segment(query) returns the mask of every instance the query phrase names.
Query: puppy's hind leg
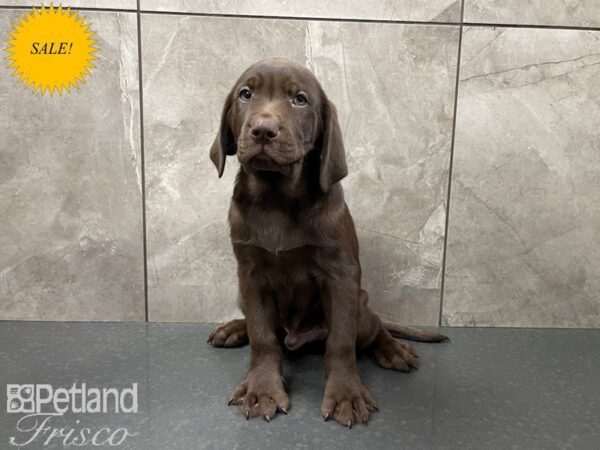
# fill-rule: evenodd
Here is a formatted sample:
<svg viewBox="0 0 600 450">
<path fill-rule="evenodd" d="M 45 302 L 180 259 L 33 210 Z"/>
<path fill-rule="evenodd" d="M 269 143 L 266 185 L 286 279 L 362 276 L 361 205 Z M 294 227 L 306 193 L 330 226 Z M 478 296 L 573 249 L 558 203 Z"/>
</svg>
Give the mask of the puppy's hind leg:
<svg viewBox="0 0 600 450">
<path fill-rule="evenodd" d="M 357 345 L 358 349 L 366 349 L 371 351 L 377 363 L 383 368 L 406 372 L 418 369 L 419 361 L 417 353 L 411 345 L 394 339 L 396 337 L 422 342 L 443 342 L 449 340 L 446 336 L 431 331 L 421 330 L 388 322 L 382 322 L 376 314 L 368 308 L 368 294 L 361 289 L 359 295 L 360 301 L 358 315 L 358 324 L 359 322 Z"/>
<path fill-rule="evenodd" d="M 237 319 L 218 326 L 213 330 L 206 342 L 215 347 L 225 347 L 229 348 L 236 347 L 240 347 L 248 344 L 248 337 L 246 319 Z"/>
<path fill-rule="evenodd" d="M 379 331 L 372 347 L 373 351 L 373 355 L 378 365 L 384 368 L 405 372 L 418 369 L 419 365 L 419 361 L 418 356 L 413 347 L 406 343 L 395 340 L 389 332 L 382 326 Z"/>
<path fill-rule="evenodd" d="M 418 357 L 415 351 L 410 345 L 395 340 L 392 336 L 386 329 L 377 315 L 367 307 L 368 295 L 362 288 L 359 294 L 360 302 L 358 314 L 358 321 L 359 325 L 358 332 L 357 346 L 359 350 L 366 349 L 372 353 L 377 363 L 384 368 L 407 372 L 418 368 Z"/>
</svg>

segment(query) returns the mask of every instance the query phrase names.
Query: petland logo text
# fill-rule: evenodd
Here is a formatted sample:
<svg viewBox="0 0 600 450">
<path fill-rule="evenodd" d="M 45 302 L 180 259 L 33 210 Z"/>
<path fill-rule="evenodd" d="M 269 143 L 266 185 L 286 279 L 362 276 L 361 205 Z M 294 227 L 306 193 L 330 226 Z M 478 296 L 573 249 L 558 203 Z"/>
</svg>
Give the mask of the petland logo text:
<svg viewBox="0 0 600 450">
<path fill-rule="evenodd" d="M 65 447 L 98 446 L 119 446 L 129 438 L 138 435 L 123 427 L 112 429 L 108 427 L 81 427 L 81 419 L 75 420 L 75 427 L 54 427 L 51 422 L 54 417 L 63 417 L 65 413 L 80 414 L 132 414 L 138 412 L 138 385 L 134 382 L 131 387 L 122 389 L 89 387 L 83 383 L 79 385 L 74 384 L 69 388 L 62 387 L 56 388 L 48 384 L 7 384 L 6 389 L 6 412 L 13 414 L 26 414 L 18 419 L 16 426 L 19 436 L 11 436 L 9 441 L 12 446 L 23 447 L 36 442 L 46 446 L 61 444 Z"/>
</svg>

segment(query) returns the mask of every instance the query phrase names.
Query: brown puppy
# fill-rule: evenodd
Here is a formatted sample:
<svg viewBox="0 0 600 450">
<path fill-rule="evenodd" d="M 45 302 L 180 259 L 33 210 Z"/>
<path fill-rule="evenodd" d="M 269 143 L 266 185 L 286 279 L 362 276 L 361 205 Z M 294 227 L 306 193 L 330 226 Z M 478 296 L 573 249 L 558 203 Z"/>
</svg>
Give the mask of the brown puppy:
<svg viewBox="0 0 600 450">
<path fill-rule="evenodd" d="M 233 392 L 230 404 L 239 404 L 246 418 L 262 416 L 268 421 L 279 411 L 287 414 L 289 403 L 282 372 L 282 349 L 276 333 L 285 330 L 285 345 L 293 351 L 310 341 L 325 340 L 326 386 L 320 414 L 326 419 L 332 417 L 342 424 L 351 427 L 353 423 L 367 423 L 369 412 L 377 410 L 375 401 L 359 377 L 356 362 L 356 349 L 372 349 L 375 359 L 383 367 L 405 372 L 418 367 L 418 357 L 411 346 L 395 340 L 380 320 L 367 306 L 368 295 L 361 287 L 361 271 L 356 233 L 339 181 L 347 174 L 344 146 L 335 108 L 312 73 L 294 62 L 277 58 L 258 62 L 242 74 L 225 101 L 219 132 L 209 154 L 221 177 L 227 155 L 237 154 L 241 167 L 237 177 L 229 213 L 233 249 L 238 263 L 239 305 L 246 318 L 219 326 L 209 337 L 209 342 L 218 347 L 231 347 L 251 343 L 251 363 L 247 377 Z M 394 335 L 430 342 L 446 340 L 442 335 L 395 326 L 390 329 Z"/>
</svg>

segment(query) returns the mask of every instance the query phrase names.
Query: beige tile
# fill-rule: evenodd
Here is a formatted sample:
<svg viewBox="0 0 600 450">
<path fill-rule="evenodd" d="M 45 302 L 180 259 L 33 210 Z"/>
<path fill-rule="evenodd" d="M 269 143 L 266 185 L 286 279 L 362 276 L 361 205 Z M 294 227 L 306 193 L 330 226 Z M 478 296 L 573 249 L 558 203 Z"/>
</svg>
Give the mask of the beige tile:
<svg viewBox="0 0 600 450">
<path fill-rule="evenodd" d="M 596 0 L 464 0 L 465 4 L 464 11 L 464 18 L 465 22 L 484 23 L 545 25 L 567 26 L 576 27 L 600 27 L 600 2 Z"/>
<path fill-rule="evenodd" d="M 46 6 L 55 5 L 61 5 L 64 7 L 96 8 L 117 9 L 137 9 L 137 0 L 71 0 L 49 1 L 13 0 L 0 0 L 0 6 L 29 6 L 38 8 L 42 5 Z"/>
<path fill-rule="evenodd" d="M 0 70 L 0 136 L 0 217 L 0 319 L 56 320 L 144 320 L 144 302 L 142 219 L 139 128 L 136 18 L 135 14 L 89 13 L 85 15 L 97 34 L 98 60 L 90 78 L 70 94 L 41 96 L 23 88 L 9 70 Z M 3 10 L 0 14 L 0 31 L 5 34 L 19 15 L 15 11 Z"/>
<path fill-rule="evenodd" d="M 443 317 L 447 325 L 563 327 L 600 327 L 600 279 L 597 274 L 600 263 L 600 151 L 600 33 L 581 31 L 475 28 L 466 28 L 463 43 L 452 185 Z"/>
</svg>

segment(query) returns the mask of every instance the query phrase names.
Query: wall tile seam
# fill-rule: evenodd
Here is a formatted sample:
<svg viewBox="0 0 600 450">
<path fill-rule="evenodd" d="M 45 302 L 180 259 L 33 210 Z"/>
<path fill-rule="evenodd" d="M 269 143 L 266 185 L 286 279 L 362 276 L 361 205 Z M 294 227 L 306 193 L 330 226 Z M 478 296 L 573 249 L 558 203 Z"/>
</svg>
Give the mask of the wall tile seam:
<svg viewBox="0 0 600 450">
<path fill-rule="evenodd" d="M 140 139 L 141 191 L 142 232 L 143 240 L 143 259 L 144 291 L 144 314 L 145 322 L 149 322 L 148 264 L 147 243 L 146 189 L 145 178 L 145 142 L 144 137 L 143 82 L 142 38 L 141 29 L 141 23 L 140 0 L 137 0 L 137 11 L 136 11 L 138 63 L 138 71 L 139 93 L 138 99 L 139 103 Z"/>
<path fill-rule="evenodd" d="M 446 205 L 446 211 L 442 262 L 440 286 L 440 298 L 439 307 L 438 326 L 442 326 L 443 313 L 447 255 L 448 234 L 450 219 L 451 191 L 454 157 L 458 106 L 459 86 L 462 47 L 462 43 L 464 28 L 462 24 L 464 16 L 464 6 L 465 0 L 461 0 L 460 26 L 455 77 L 454 83 L 454 101 L 451 139 L 450 154 L 448 169 L 448 173 Z"/>
<path fill-rule="evenodd" d="M 457 27 L 464 26 L 475 27 L 508 28 L 548 29 L 582 31 L 600 31 L 600 27 L 579 26 L 571 25 L 557 25 L 485 22 L 473 22 L 461 20 L 448 22 L 417 20 L 366 19 L 360 18 L 349 18 L 297 16 L 279 16 L 244 14 L 222 13 L 191 12 L 171 11 L 158 11 L 152 10 L 125 8 L 121 9 L 117 8 L 87 7 L 71 7 L 71 10 L 76 11 L 108 12 L 119 13 L 138 13 L 148 15 L 177 15 L 207 17 L 226 18 L 280 20 L 309 21 L 320 21 L 362 23 L 410 25 L 425 26 L 452 26 Z M 13 5 L 0 5 L 0 10 L 30 10 L 34 5 L 25 6 Z M 461 5 L 461 14 L 464 7 L 464 5 Z"/>
</svg>

